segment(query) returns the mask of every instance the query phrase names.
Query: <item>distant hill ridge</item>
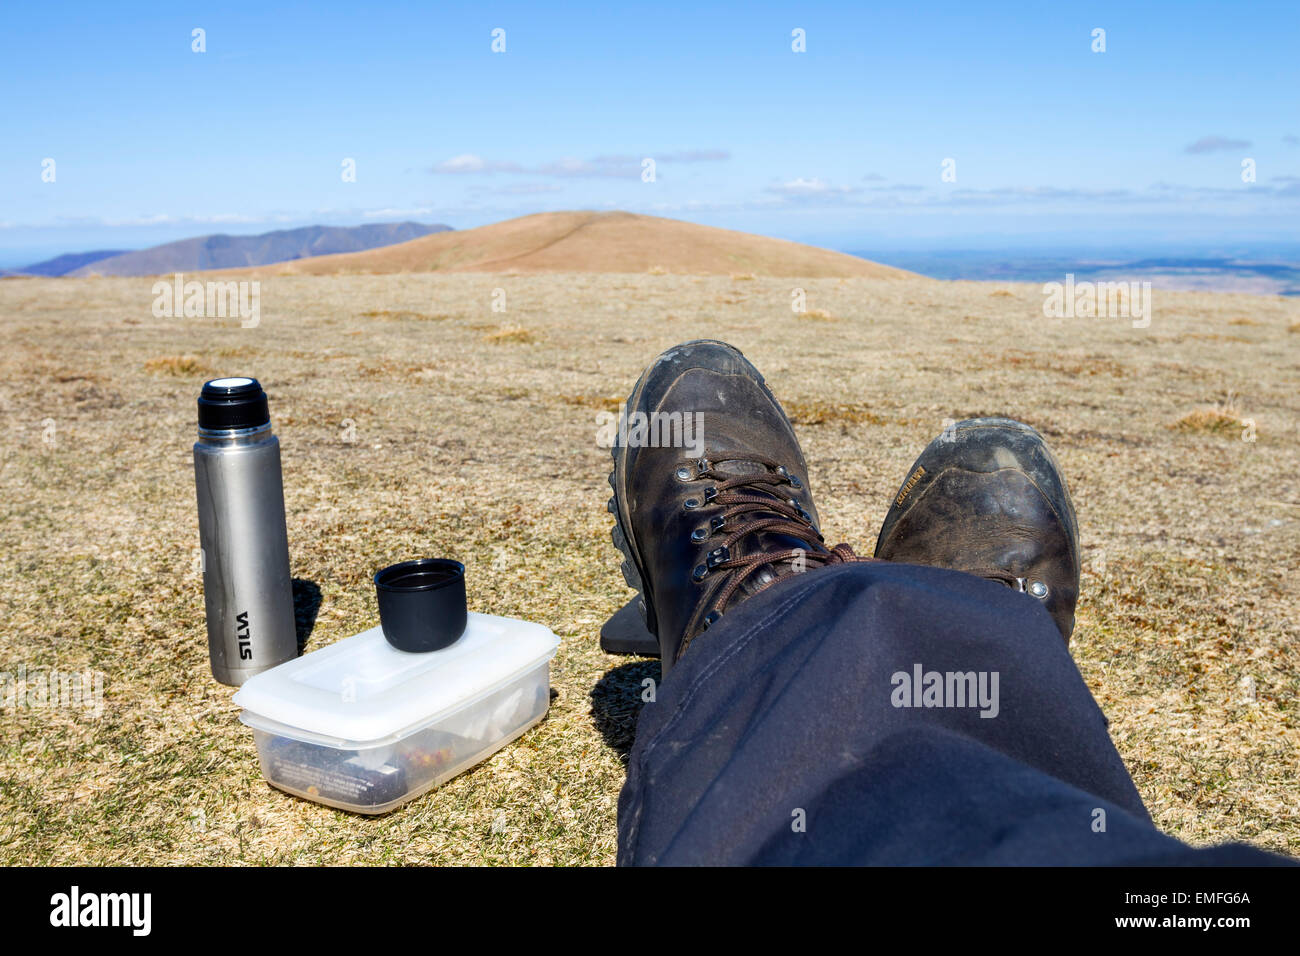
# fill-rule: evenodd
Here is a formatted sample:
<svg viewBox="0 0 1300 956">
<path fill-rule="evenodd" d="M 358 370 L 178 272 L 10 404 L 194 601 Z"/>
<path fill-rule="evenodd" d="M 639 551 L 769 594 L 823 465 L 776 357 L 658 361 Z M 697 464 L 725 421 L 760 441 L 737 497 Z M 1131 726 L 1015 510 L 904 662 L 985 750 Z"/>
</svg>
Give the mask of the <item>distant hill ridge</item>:
<svg viewBox="0 0 1300 956">
<path fill-rule="evenodd" d="M 92 253 L 70 254 L 27 269 L 12 270 L 20 274 L 87 276 L 142 276 L 232 268 L 246 268 L 315 256 L 355 252 L 408 241 L 434 233 L 451 230 L 449 226 L 401 222 L 367 224 L 353 227 L 311 226 L 247 236 L 212 234 L 168 243 L 137 251 L 111 252 L 102 257 L 86 260 Z M 71 267 L 64 271 L 34 271 L 39 267 L 52 270 L 60 260 L 69 260 Z M 83 262 L 70 262 L 82 256 Z"/>
<path fill-rule="evenodd" d="M 7 270 L 2 274 L 13 275 L 26 275 L 55 277 L 65 275 L 83 266 L 96 261 L 123 254 L 130 250 L 100 250 L 87 252 L 65 254 L 15 270 Z"/>
<path fill-rule="evenodd" d="M 642 273 L 658 271 L 680 274 L 752 274 L 757 276 L 915 278 L 913 274 L 847 254 L 782 240 L 675 220 L 622 212 L 569 211 L 536 214 L 470 229 L 424 236 L 404 243 L 354 253 L 302 259 L 255 270 L 260 274 L 386 274 L 408 272 L 546 272 Z"/>
</svg>

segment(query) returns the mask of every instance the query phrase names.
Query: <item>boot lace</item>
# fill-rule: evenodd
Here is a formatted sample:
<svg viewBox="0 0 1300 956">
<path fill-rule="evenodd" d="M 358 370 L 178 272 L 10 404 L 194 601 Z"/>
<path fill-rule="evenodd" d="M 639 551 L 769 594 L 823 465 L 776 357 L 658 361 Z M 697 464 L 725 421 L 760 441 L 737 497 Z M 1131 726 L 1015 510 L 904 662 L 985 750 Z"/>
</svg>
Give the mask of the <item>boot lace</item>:
<svg viewBox="0 0 1300 956">
<path fill-rule="evenodd" d="M 743 455 L 697 460 L 693 477 L 715 479 L 703 492 L 703 503 L 721 507 L 721 511 L 693 532 L 692 539 L 700 542 L 726 531 L 724 538 L 691 573 L 698 583 L 721 572 L 726 582 L 716 590 L 702 621 L 705 629 L 717 620 L 741 587 L 765 569 L 769 569 L 772 577 L 749 591 L 752 596 L 799 570 L 779 567 L 783 562 L 800 563 L 803 570 L 843 563 L 876 561 L 872 557 L 858 556 L 847 543 L 828 547 L 806 508 L 786 489 L 801 490 L 802 482 L 781 463 L 761 455 L 747 453 Z M 732 556 L 732 548 L 745 537 L 762 532 L 784 536 L 805 543 L 807 547 L 760 550 L 750 555 Z M 715 466 L 722 461 L 758 463 L 764 471 L 740 474 L 719 472 Z M 701 507 L 699 498 L 687 500 L 687 508 Z M 683 652 L 690 639 L 689 633 L 681 646 Z"/>
</svg>

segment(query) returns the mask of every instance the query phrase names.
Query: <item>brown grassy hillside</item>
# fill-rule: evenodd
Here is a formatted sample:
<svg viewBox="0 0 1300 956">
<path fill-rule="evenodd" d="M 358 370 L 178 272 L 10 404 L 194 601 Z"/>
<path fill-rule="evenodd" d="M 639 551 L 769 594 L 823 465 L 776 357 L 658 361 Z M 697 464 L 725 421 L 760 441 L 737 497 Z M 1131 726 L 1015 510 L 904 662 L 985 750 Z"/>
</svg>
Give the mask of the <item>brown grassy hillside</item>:
<svg viewBox="0 0 1300 956">
<path fill-rule="evenodd" d="M 154 317 L 151 278 L 0 280 L 0 410 L 0 672 L 95 669 L 104 675 L 104 712 L 0 707 L 0 864 L 153 864 L 612 863 L 617 801 L 645 678 L 659 676 L 659 662 L 606 657 L 597 646 L 600 624 L 629 598 L 609 536 L 609 450 L 599 445 L 598 415 L 615 408 L 655 353 L 681 340 L 710 335 L 730 340 L 758 365 L 795 423 L 828 542 L 848 541 L 869 554 L 889 503 L 917 453 L 954 418 L 1008 413 L 1040 428 L 1069 476 L 1086 563 L 1072 652 L 1157 825 L 1196 844 L 1238 839 L 1300 855 L 1300 301 L 1282 297 L 1156 291 L 1149 328 L 1114 319 L 1045 319 L 1040 286 L 906 280 L 470 273 L 264 278 L 261 322 Z M 310 652 L 377 623 L 372 572 L 401 558 L 439 554 L 464 560 L 472 609 L 542 622 L 563 639 L 550 676 L 556 694 L 546 720 L 478 767 L 386 817 L 367 820 L 275 792 L 262 779 L 252 735 L 207 664 L 192 454 L 198 390 L 206 377 L 254 374 L 266 384 L 283 455 L 292 573 L 320 590 L 307 648 Z M 807 290 L 808 312 L 791 314 L 791 287 Z"/>
<path fill-rule="evenodd" d="M 316 257 L 262 267 L 254 271 L 262 275 L 317 274 L 383 274 L 408 272 L 625 273 L 665 273 L 707 275 L 752 274 L 766 276 L 830 278 L 901 278 L 911 274 L 847 254 L 771 238 L 668 219 L 621 212 L 572 211 L 536 214 L 467 230 L 432 235 L 391 246 L 354 253 Z"/>
</svg>

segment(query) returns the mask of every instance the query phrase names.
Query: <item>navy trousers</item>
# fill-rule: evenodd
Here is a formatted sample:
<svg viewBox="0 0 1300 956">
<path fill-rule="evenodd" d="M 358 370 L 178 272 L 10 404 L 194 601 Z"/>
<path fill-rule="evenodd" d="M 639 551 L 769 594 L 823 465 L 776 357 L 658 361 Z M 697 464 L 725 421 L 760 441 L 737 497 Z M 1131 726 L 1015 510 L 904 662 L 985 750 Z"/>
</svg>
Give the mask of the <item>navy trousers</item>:
<svg viewBox="0 0 1300 956">
<path fill-rule="evenodd" d="M 641 712 L 619 808 L 619 864 L 969 864 L 973 865 L 1266 864 L 1283 860 L 1242 844 L 1194 850 L 1156 830 L 1107 732 L 1106 722 L 1048 614 L 1037 601 L 997 583 L 942 569 L 882 563 L 838 565 L 793 576 L 738 604 L 693 644 Z"/>
</svg>

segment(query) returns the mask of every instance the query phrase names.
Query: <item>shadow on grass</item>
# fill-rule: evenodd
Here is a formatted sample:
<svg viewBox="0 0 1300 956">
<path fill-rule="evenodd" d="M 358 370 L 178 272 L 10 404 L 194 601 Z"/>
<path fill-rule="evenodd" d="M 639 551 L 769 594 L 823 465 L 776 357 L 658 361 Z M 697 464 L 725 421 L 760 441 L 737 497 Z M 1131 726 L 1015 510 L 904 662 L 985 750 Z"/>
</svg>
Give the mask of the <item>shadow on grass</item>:
<svg viewBox="0 0 1300 956">
<path fill-rule="evenodd" d="M 644 679 L 651 678 L 657 683 L 661 676 L 661 666 L 659 660 L 642 660 L 621 665 L 609 671 L 598 681 L 589 694 L 593 723 L 606 742 L 625 762 L 633 745 L 638 717 L 644 702 L 642 696 Z"/>
<path fill-rule="evenodd" d="M 322 600 L 321 588 L 314 581 L 294 577 L 292 584 L 296 634 L 299 656 L 303 653 L 316 621 Z"/>
</svg>

